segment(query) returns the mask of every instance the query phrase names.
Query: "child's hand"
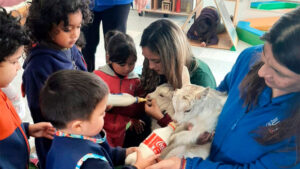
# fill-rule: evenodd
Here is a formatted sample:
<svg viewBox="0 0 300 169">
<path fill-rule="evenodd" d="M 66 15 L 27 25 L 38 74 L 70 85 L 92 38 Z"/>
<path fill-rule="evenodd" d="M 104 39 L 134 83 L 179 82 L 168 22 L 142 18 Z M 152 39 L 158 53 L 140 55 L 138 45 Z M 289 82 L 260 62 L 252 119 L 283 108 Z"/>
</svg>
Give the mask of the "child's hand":
<svg viewBox="0 0 300 169">
<path fill-rule="evenodd" d="M 126 157 L 130 154 L 137 151 L 138 149 L 138 147 L 129 147 L 131 148 L 127 148 L 126 151 Z"/>
<path fill-rule="evenodd" d="M 29 132 L 29 135 L 35 137 L 44 137 L 49 139 L 53 139 L 53 136 L 55 132 L 55 128 L 50 124 L 52 123 L 46 122 L 41 122 L 34 124 L 30 124 L 28 128 Z"/>
<path fill-rule="evenodd" d="M 135 130 L 137 134 L 141 134 L 144 130 L 145 122 L 141 120 L 133 119 L 131 121 L 131 125 L 130 129 L 134 129 Z"/>
<path fill-rule="evenodd" d="M 137 159 L 135 164 L 133 165 L 138 169 L 144 169 L 149 166 L 156 163 L 156 160 L 160 155 L 161 154 L 153 155 L 147 158 L 143 158 L 143 157 L 140 150 L 138 148 L 137 150 Z"/>
<path fill-rule="evenodd" d="M 157 120 L 159 120 L 164 117 L 164 116 L 158 106 L 155 99 L 150 99 L 149 96 L 145 97 L 149 100 L 146 101 L 145 108 L 145 112 L 152 117 Z"/>
</svg>

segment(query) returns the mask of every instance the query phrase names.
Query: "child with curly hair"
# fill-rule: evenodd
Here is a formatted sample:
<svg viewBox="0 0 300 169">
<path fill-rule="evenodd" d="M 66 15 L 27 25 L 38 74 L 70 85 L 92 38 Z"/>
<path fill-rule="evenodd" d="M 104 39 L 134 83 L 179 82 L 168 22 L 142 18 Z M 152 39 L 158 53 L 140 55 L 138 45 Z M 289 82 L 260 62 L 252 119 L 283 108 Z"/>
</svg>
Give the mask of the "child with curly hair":
<svg viewBox="0 0 300 169">
<path fill-rule="evenodd" d="M 43 0 L 33 0 L 29 9 L 29 13 L 25 25 L 30 35 L 32 44 L 29 47 L 27 51 L 28 55 L 23 66 L 24 70 L 23 81 L 24 92 L 27 96 L 29 108 L 34 122 L 38 122 L 45 121 L 41 114 L 39 103 L 39 92 L 45 81 L 51 74 L 59 70 L 66 69 L 74 69 L 86 71 L 86 66 L 82 56 L 75 44 L 79 37 L 81 26 L 88 23 L 91 19 L 91 14 L 89 8 L 89 0 L 53 0 L 49 1 Z M 51 145 L 51 140 L 43 139 L 35 139 L 37 153 L 41 168 L 44 168 L 46 155 Z"/>
<path fill-rule="evenodd" d="M 43 122 L 34 124 L 22 123 L 13 105 L 5 93 L 1 89 L 7 87 L 17 74 L 21 67 L 19 60 L 24 52 L 24 45 L 29 44 L 29 39 L 24 30 L 21 26 L 19 20 L 6 11 L 4 8 L 0 7 L 0 80 L 0 113 L 1 111 L 0 122 L 0 168 L 17 169 L 15 168 L 23 169 L 28 168 L 30 148 L 28 141 L 29 136 L 40 137 L 46 137 L 52 140 L 52 136 L 54 133 L 54 129 L 50 123 Z"/>
</svg>

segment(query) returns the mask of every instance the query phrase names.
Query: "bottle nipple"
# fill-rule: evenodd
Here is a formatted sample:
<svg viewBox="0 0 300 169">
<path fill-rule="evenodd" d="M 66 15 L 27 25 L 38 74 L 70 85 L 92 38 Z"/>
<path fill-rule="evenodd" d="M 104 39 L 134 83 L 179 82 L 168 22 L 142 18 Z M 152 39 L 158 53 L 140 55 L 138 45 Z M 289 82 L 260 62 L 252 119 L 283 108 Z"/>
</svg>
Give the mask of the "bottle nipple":
<svg viewBox="0 0 300 169">
<path fill-rule="evenodd" d="M 145 98 L 137 97 L 137 103 L 146 102 L 148 100 Z"/>
</svg>

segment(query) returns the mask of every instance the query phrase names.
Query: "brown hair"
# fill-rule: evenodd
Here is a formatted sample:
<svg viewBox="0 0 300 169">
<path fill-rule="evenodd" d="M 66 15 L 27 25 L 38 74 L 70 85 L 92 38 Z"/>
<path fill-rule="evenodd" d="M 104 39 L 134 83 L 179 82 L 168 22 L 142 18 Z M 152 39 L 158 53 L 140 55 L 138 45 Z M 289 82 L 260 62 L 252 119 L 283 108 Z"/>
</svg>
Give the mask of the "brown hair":
<svg viewBox="0 0 300 169">
<path fill-rule="evenodd" d="M 173 22 L 169 20 L 161 19 L 154 22 L 147 27 L 144 31 L 141 39 L 140 46 L 149 48 L 152 52 L 158 55 L 161 59 L 161 63 L 164 70 L 167 81 L 173 88 L 182 88 L 182 70 L 184 65 L 191 69 L 191 65 L 195 65 L 196 61 L 193 59 L 193 55 L 189 44 L 187 40 L 186 36 L 179 26 Z M 149 61 L 145 58 L 142 71 L 141 84 L 146 92 L 150 92 L 154 90 L 158 86 L 159 82 L 159 75 L 153 70 L 149 70 Z"/>
</svg>

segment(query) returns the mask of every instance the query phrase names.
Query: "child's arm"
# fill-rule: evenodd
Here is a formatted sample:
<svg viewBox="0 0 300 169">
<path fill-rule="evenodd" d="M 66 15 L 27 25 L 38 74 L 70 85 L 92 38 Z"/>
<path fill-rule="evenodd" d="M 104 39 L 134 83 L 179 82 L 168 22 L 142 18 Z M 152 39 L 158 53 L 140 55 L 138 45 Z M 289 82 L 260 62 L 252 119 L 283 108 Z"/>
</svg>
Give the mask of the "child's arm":
<svg viewBox="0 0 300 169">
<path fill-rule="evenodd" d="M 112 162 L 115 166 L 122 165 L 123 165 L 126 157 L 126 150 L 125 148 L 117 147 L 114 148 L 109 146 L 110 145 L 106 142 L 102 143 L 101 145 L 106 151 L 109 155 L 112 161 Z"/>
<path fill-rule="evenodd" d="M 40 123 L 30 124 L 29 124 L 28 128 L 28 132 L 29 136 L 38 137 L 42 137 L 50 139 L 54 139 L 53 138 L 55 132 L 55 128 L 50 124 L 52 123 L 46 122 L 38 122 Z"/>
</svg>

